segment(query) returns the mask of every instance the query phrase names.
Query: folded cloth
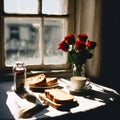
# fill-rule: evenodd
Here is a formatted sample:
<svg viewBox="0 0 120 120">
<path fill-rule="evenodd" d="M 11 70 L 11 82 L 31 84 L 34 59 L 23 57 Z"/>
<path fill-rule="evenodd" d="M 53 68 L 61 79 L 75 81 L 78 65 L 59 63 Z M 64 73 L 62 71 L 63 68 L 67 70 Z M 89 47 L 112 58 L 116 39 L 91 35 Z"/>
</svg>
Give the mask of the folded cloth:
<svg viewBox="0 0 120 120">
<path fill-rule="evenodd" d="M 9 91 L 7 92 L 8 96 L 7 103 L 6 103 L 8 106 L 11 112 L 14 116 L 15 119 L 24 118 L 30 118 L 37 113 L 40 112 L 48 106 L 46 105 L 38 104 L 38 103 L 36 104 L 32 102 L 30 102 L 26 99 L 23 99 L 16 94 L 15 92 Z"/>
</svg>

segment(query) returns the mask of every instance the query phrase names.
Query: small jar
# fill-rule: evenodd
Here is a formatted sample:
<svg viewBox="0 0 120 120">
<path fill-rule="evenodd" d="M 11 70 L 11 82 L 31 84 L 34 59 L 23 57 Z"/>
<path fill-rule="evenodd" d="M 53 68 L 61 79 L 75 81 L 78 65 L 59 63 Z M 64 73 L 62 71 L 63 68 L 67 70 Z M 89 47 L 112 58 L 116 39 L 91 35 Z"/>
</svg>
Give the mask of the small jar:
<svg viewBox="0 0 120 120">
<path fill-rule="evenodd" d="M 24 63 L 22 62 L 16 62 L 16 64 L 13 68 L 14 80 L 14 91 L 19 92 L 23 90 L 24 88 L 25 83 L 26 79 L 26 67 Z"/>
</svg>

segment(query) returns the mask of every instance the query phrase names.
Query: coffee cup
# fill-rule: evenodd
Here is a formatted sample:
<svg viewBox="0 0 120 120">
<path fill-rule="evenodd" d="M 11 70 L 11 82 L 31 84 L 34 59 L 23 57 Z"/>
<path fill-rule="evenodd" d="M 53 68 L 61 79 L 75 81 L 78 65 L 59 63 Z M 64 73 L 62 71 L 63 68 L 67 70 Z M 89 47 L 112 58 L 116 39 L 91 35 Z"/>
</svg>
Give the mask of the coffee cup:
<svg viewBox="0 0 120 120">
<path fill-rule="evenodd" d="M 74 76 L 70 78 L 72 79 L 71 80 L 72 88 L 76 91 L 80 91 L 85 87 L 90 84 L 90 82 L 89 78 L 84 77 L 80 76 Z"/>
</svg>

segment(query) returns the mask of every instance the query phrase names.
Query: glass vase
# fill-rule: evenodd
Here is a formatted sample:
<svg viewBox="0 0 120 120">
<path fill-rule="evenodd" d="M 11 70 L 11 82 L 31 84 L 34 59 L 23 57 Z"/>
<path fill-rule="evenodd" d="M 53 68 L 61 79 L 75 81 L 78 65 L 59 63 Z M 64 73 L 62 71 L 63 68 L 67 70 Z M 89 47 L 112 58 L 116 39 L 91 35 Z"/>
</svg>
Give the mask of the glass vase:
<svg viewBox="0 0 120 120">
<path fill-rule="evenodd" d="M 85 78 L 85 64 L 76 64 L 78 65 L 74 64 L 73 65 L 73 76 L 84 76 Z"/>
</svg>

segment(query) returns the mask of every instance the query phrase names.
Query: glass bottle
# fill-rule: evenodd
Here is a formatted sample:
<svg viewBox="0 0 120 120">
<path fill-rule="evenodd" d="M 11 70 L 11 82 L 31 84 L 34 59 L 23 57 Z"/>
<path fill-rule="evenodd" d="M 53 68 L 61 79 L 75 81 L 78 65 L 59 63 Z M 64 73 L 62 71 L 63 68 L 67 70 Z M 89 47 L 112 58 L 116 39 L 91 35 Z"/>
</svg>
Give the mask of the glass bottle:
<svg viewBox="0 0 120 120">
<path fill-rule="evenodd" d="M 26 67 L 24 63 L 22 62 L 16 62 L 16 64 L 13 68 L 14 80 L 14 91 L 19 92 L 23 90 L 25 84 L 26 76 Z"/>
</svg>

